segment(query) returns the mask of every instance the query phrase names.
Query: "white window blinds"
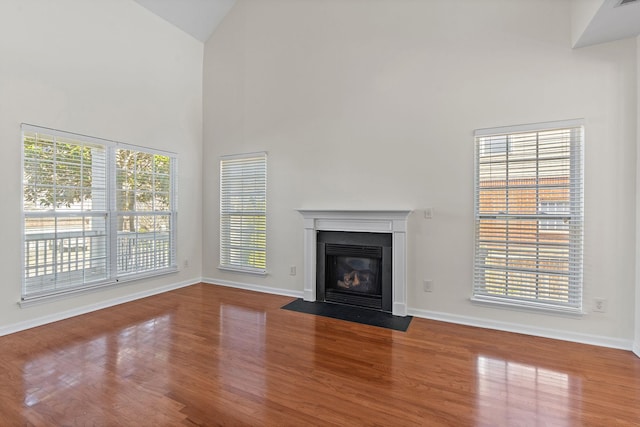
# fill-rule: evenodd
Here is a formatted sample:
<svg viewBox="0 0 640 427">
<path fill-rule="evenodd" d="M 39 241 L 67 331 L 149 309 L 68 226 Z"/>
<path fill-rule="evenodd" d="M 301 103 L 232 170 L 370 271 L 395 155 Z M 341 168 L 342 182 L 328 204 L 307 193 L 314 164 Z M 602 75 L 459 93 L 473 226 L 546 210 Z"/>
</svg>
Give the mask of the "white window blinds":
<svg viewBox="0 0 640 427">
<path fill-rule="evenodd" d="M 226 156 L 220 159 L 220 268 L 259 274 L 266 274 L 266 208 L 267 158 L 266 153 L 253 153 L 234 156 Z"/>
<path fill-rule="evenodd" d="M 107 150 L 103 144 L 84 142 L 62 137 L 52 133 L 26 129 L 23 133 L 23 176 L 24 256 L 23 298 L 54 293 L 105 281 L 109 274 L 108 240 L 109 216 L 107 197 L 107 173 L 106 166 Z"/>
<path fill-rule="evenodd" d="M 568 121 L 506 128 L 478 130 L 475 134 L 476 153 L 475 170 L 475 251 L 473 300 L 567 311 L 580 311 L 582 306 L 583 210 L 583 129 L 581 121 Z"/>
<path fill-rule="evenodd" d="M 164 153 L 151 152 L 102 139 L 23 124 L 23 274 L 22 301 L 29 301 L 116 283 L 120 280 L 176 270 L 175 253 L 175 157 Z"/>
<path fill-rule="evenodd" d="M 173 209 L 174 201 L 172 183 L 174 161 L 167 155 L 120 148 L 115 150 L 116 176 L 117 241 L 117 271 L 119 276 L 168 268 L 175 264 L 174 224 L 175 216 Z"/>
</svg>

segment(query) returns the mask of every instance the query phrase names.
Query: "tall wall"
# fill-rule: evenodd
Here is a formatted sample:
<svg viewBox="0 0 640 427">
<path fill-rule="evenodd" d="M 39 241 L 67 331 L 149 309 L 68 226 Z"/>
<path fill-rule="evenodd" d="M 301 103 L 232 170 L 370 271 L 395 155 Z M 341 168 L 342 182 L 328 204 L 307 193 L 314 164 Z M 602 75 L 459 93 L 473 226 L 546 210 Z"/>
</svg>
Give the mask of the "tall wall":
<svg viewBox="0 0 640 427">
<path fill-rule="evenodd" d="M 203 45 L 146 10 L 132 0 L 89 1 L 3 0 L 0 4 L 0 142 L 3 148 L 3 163 L 0 169 L 1 190 L 3 207 L 0 211 L 0 221 L 3 225 L 0 252 L 2 279 L 0 283 L 0 334 L 183 284 L 197 282 L 201 274 L 201 229 L 202 75 Z M 20 126 L 22 122 L 179 153 L 178 241 L 179 273 L 123 284 L 113 288 L 26 308 L 19 308 L 21 281 L 21 141 Z M 189 260 L 189 268 L 183 268 L 184 260 Z"/>
<path fill-rule="evenodd" d="M 626 348 L 631 348 L 634 334 L 636 155 L 637 50 L 634 38 L 572 51 L 570 2 L 554 0 L 417 1 L 405 0 L 240 0 L 205 46 L 204 75 L 204 210 L 203 276 L 209 281 L 249 287 L 258 286 L 298 296 L 303 287 L 303 224 L 295 209 L 416 209 L 410 218 L 408 238 L 409 307 L 412 313 L 434 318 Z M 584 118 L 586 123 L 585 175 L 585 315 L 569 317 L 471 304 L 473 241 L 473 129 L 567 119 Z M 220 155 L 266 150 L 268 154 L 268 274 L 265 278 L 218 271 L 218 159 Z M 607 299 L 607 313 L 592 312 L 593 297 Z M 434 280 L 433 293 L 422 292 L 422 279 Z M 428 221 L 418 210 L 433 207 L 434 217 Z M 297 266 L 298 275 L 289 276 L 289 266 Z"/>
<path fill-rule="evenodd" d="M 640 173 L 636 169 L 636 276 L 635 299 L 635 328 L 633 352 L 640 357 L 640 237 Z M 640 36 L 636 38 L 638 51 L 637 54 L 637 77 L 638 81 L 637 90 L 637 118 L 636 122 L 637 142 L 637 147 L 640 147 Z M 640 149 L 637 149 L 637 165 L 640 165 Z"/>
</svg>

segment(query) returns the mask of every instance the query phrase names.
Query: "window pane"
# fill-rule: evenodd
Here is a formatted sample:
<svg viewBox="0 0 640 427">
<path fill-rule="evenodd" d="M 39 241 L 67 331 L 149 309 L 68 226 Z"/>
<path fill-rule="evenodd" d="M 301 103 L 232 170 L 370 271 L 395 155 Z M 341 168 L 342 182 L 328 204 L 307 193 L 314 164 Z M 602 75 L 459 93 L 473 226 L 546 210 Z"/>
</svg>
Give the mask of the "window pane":
<svg viewBox="0 0 640 427">
<path fill-rule="evenodd" d="M 171 214 L 153 214 L 157 211 L 168 211 L 172 210 L 171 189 L 171 157 L 132 150 L 119 149 L 116 154 L 117 164 L 117 188 L 118 211 L 131 213 L 118 215 L 117 260 L 117 271 L 121 274 L 150 271 L 169 267 L 175 264 L 172 247 Z"/>
<path fill-rule="evenodd" d="M 23 194 L 24 198 L 23 203 L 24 209 L 29 211 L 46 210 L 73 210 L 77 211 L 100 210 L 106 210 L 106 172 L 105 168 L 106 152 L 104 147 L 54 137 L 26 131 L 24 138 Z"/>
<path fill-rule="evenodd" d="M 67 289 L 106 279 L 107 275 L 107 222 L 103 216 L 93 216 L 89 215 L 75 216 L 25 217 L 25 241 L 24 245 L 25 271 L 25 294 L 36 294 Z"/>
<path fill-rule="evenodd" d="M 122 211 L 158 211 L 171 209 L 171 180 L 170 173 L 171 159 L 167 156 L 157 155 L 131 150 L 119 149 L 117 153 L 116 189 L 117 210 Z"/>
<path fill-rule="evenodd" d="M 118 273 L 128 273 L 141 272 L 170 267 L 172 263 L 171 250 L 172 245 L 171 230 L 171 215 L 118 215 L 117 264 Z"/>
</svg>

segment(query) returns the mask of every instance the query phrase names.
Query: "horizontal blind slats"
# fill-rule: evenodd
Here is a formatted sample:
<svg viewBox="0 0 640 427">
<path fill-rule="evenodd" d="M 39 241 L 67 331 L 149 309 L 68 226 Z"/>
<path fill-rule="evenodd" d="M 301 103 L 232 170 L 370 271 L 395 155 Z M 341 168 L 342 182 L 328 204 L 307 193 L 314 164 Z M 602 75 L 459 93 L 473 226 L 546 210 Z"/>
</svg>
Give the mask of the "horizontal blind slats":
<svg viewBox="0 0 640 427">
<path fill-rule="evenodd" d="M 125 274 L 131 277 L 141 273 L 175 268 L 175 199 L 173 179 L 175 175 L 175 157 L 154 150 L 144 151 L 132 146 L 124 150 L 122 143 L 23 124 L 23 211 L 24 223 L 23 248 L 24 270 L 22 298 L 28 300 L 113 284 Z M 124 212 L 116 209 L 122 205 L 121 196 L 131 203 Z M 115 174 L 115 189 L 110 181 Z M 135 267 L 123 270 L 125 264 Z"/>
<path fill-rule="evenodd" d="M 252 271 L 265 271 L 266 264 L 266 155 L 262 154 L 258 155 L 223 157 L 220 161 L 220 266 L 224 267 Z"/>
<path fill-rule="evenodd" d="M 519 304 L 523 301 L 538 303 L 542 301 L 560 307 L 581 307 L 583 189 L 582 164 L 582 146 L 583 130 L 580 126 L 538 131 L 526 125 L 526 131 L 518 132 L 518 128 L 511 128 L 509 133 L 492 132 L 488 129 L 476 132 L 476 185 L 474 193 L 476 216 L 476 236 L 474 270 L 474 297 L 494 298 Z"/>
</svg>

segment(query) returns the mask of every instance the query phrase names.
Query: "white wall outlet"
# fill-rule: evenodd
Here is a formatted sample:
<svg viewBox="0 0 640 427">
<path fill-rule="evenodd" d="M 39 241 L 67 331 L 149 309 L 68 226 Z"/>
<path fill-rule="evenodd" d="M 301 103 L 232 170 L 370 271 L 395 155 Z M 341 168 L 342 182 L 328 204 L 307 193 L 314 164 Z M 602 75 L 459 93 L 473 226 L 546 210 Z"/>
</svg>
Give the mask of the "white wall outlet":
<svg viewBox="0 0 640 427">
<path fill-rule="evenodd" d="M 433 215 L 433 208 L 425 208 L 424 213 L 424 218 L 427 219 L 432 219 Z"/>
<path fill-rule="evenodd" d="M 593 301 L 593 311 L 602 313 L 606 312 L 607 308 L 607 300 L 602 298 L 595 298 Z"/>
<path fill-rule="evenodd" d="M 295 276 L 297 274 L 296 267 L 297 266 L 290 266 L 290 273 L 288 273 L 292 276 Z"/>
<path fill-rule="evenodd" d="M 433 281 L 431 280 L 424 280 L 423 283 L 423 288 L 424 292 L 433 292 Z"/>
<path fill-rule="evenodd" d="M 189 261 L 188 259 L 184 259 L 183 262 L 183 266 L 184 268 L 188 268 L 189 266 Z"/>
</svg>

